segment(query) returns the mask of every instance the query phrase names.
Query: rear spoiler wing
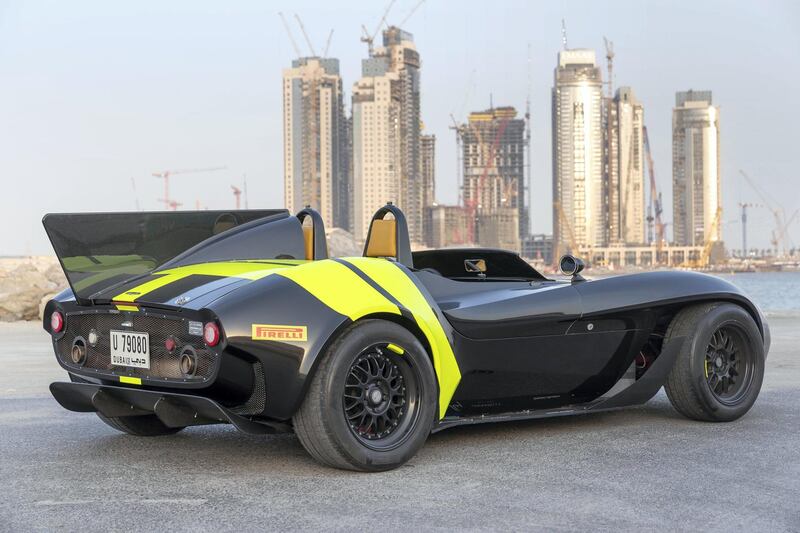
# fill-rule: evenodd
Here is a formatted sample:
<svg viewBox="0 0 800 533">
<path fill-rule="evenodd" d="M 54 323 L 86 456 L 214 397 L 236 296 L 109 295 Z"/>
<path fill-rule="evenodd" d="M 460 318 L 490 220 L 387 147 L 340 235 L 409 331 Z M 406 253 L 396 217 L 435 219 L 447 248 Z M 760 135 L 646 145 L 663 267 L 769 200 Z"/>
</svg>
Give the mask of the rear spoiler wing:
<svg viewBox="0 0 800 533">
<path fill-rule="evenodd" d="M 191 211 L 49 214 L 43 217 L 43 225 L 76 299 L 81 303 L 89 302 L 98 293 L 129 280 L 149 273 L 207 240 L 219 241 L 225 232 L 240 233 L 232 230 L 260 219 L 271 218 L 282 219 L 289 216 L 287 210 L 235 210 L 231 211 Z"/>
</svg>

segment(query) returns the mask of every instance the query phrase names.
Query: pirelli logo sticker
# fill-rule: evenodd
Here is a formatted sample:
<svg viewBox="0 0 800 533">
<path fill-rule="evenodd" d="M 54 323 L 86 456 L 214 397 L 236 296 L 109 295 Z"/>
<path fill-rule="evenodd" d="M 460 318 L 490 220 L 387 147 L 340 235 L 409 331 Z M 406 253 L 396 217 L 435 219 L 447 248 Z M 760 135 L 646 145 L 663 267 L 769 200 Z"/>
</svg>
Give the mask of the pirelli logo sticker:
<svg viewBox="0 0 800 533">
<path fill-rule="evenodd" d="M 307 326 L 278 325 L 258 324 L 252 324 L 252 340 L 273 340 L 278 341 L 301 342 L 307 341 Z"/>
</svg>

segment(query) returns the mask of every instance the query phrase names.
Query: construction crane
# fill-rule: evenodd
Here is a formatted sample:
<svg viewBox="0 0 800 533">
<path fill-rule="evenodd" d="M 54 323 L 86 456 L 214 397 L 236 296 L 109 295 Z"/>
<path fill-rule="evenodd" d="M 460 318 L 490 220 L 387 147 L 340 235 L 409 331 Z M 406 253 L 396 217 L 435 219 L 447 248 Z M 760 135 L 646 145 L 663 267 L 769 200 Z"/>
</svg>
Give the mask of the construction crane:
<svg viewBox="0 0 800 533">
<path fill-rule="evenodd" d="M 136 186 L 135 178 L 131 175 L 131 183 L 134 197 L 136 210 L 139 211 L 141 210 L 137 191 Z"/>
<path fill-rule="evenodd" d="M 767 208 L 773 215 L 775 227 L 772 232 L 771 243 L 775 249 L 775 254 L 778 255 L 786 252 L 786 243 L 788 228 L 797 214 L 797 210 L 793 215 L 787 219 L 785 213 L 784 208 L 781 206 L 760 187 L 756 184 L 744 170 L 740 169 L 739 171 L 753 190 L 757 193 Z"/>
<path fill-rule="evenodd" d="M 278 14 L 282 21 L 284 27 L 292 45 L 297 58 L 302 57 L 302 53 L 294 38 L 289 25 L 285 17 L 281 11 Z"/>
<path fill-rule="evenodd" d="M 231 188 L 233 192 L 233 194 L 235 198 L 235 206 L 236 210 L 240 210 L 240 198 L 242 193 L 241 189 L 231 184 Z"/>
<path fill-rule="evenodd" d="M 331 42 L 334 31 L 334 29 L 331 29 L 331 30 L 326 41 L 326 44 L 323 53 L 322 57 L 327 57 Z"/>
<path fill-rule="evenodd" d="M 750 203 L 745 202 L 745 203 L 740 202 L 738 205 L 741 210 L 741 216 L 740 218 L 742 226 L 742 254 L 745 259 L 748 255 L 747 238 L 747 209 L 755 207 L 764 207 L 760 204 Z"/>
<path fill-rule="evenodd" d="M 718 228 L 721 223 L 722 212 L 722 208 L 718 206 L 715 216 L 704 237 L 704 246 L 699 257 L 694 261 L 688 261 L 687 266 L 694 268 L 700 268 L 707 267 L 709 264 L 713 246 L 719 241 L 712 239 Z"/>
<path fill-rule="evenodd" d="M 153 172 L 152 176 L 159 178 L 164 180 L 164 197 L 158 200 L 158 201 L 163 203 L 167 209 L 175 210 L 181 204 L 171 200 L 169 190 L 169 180 L 171 176 L 180 174 L 208 172 L 222 170 L 228 168 L 224 166 L 219 166 L 217 167 L 213 167 L 194 169 L 167 170 L 159 172 Z"/>
<path fill-rule="evenodd" d="M 652 244 L 654 237 L 657 251 L 656 260 L 663 247 L 665 239 L 665 225 L 662 221 L 661 215 L 663 211 L 661 194 L 657 188 L 654 165 L 647 128 L 643 125 L 643 141 L 649 177 L 650 189 L 650 202 L 647 219 L 648 225 L 648 239 Z M 653 234 L 655 228 L 655 238 Z"/>
<path fill-rule="evenodd" d="M 392 7 L 396 0 L 390 0 L 375 30 L 370 34 L 366 27 L 362 23 L 362 30 L 363 36 L 361 37 L 361 41 L 367 43 L 368 47 L 368 51 L 370 58 L 373 54 L 373 43 L 375 38 L 380 30 L 386 19 Z"/>
<path fill-rule="evenodd" d="M 708 266 L 710 262 L 711 253 L 713 248 L 719 241 L 712 239 L 721 223 L 722 223 L 722 208 L 718 207 L 714 217 L 704 236 L 704 245 L 698 257 L 693 259 L 686 259 L 681 265 L 681 267 L 688 268 L 704 268 Z"/>
<path fill-rule="evenodd" d="M 579 246 L 575 237 L 571 223 L 568 217 L 567 217 L 560 201 L 556 201 L 554 204 L 558 215 L 561 226 L 567 229 L 568 244 L 570 248 L 569 252 L 572 254 L 579 254 Z M 560 248 L 560 242 L 554 242 L 555 250 L 554 248 L 553 260 L 557 263 L 562 254 Z M 559 235 L 559 241 L 561 240 Z"/>
<path fill-rule="evenodd" d="M 312 43 L 306 31 L 303 23 L 299 15 L 295 13 L 295 18 L 300 28 L 302 33 L 311 53 L 312 58 L 317 56 L 314 48 Z"/>
<path fill-rule="evenodd" d="M 603 39 L 606 51 L 607 69 L 608 74 L 607 87 L 608 88 L 607 95 L 609 99 L 613 98 L 613 60 L 615 56 L 614 49 L 614 45 L 612 41 L 609 41 L 604 35 Z"/>
<path fill-rule="evenodd" d="M 405 24 L 417 10 L 425 1 L 426 0 L 419 0 L 402 21 L 400 22 L 399 27 L 403 27 Z"/>
</svg>

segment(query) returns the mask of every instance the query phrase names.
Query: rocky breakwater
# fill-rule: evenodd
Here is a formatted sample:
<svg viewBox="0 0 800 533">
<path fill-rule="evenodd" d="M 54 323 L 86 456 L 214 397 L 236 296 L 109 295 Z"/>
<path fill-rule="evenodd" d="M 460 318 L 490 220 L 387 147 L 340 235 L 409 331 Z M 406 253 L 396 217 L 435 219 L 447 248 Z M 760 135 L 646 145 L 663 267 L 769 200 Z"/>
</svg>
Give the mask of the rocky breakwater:
<svg viewBox="0 0 800 533">
<path fill-rule="evenodd" d="M 45 303 L 56 294 L 67 287 L 67 283 L 57 259 L 51 256 L 0 258 L 0 321 L 33 320 L 40 319 Z"/>
</svg>

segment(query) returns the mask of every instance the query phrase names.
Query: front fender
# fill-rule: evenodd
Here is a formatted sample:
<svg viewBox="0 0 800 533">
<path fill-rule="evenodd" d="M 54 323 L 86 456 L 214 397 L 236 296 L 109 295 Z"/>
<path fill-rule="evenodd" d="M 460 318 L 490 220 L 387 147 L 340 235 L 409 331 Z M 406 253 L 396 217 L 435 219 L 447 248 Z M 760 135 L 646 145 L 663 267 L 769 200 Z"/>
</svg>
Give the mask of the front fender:
<svg viewBox="0 0 800 533">
<path fill-rule="evenodd" d="M 280 271 L 228 294 L 210 306 L 220 319 L 230 348 L 249 354 L 261 361 L 266 379 L 266 416 L 282 419 L 290 418 L 299 407 L 319 358 L 344 327 L 355 321 L 373 315 L 399 315 L 413 321 L 427 340 L 439 384 L 439 413 L 443 417 L 461 377 L 450 342 L 432 302 L 412 278 L 413 274 L 401 266 L 384 259 L 353 258 L 317 261 Z"/>
<path fill-rule="evenodd" d="M 753 301 L 736 286 L 721 278 L 703 273 L 680 271 L 658 271 L 635 274 L 616 276 L 574 284 L 581 297 L 584 317 L 620 310 L 628 310 L 663 305 L 697 303 L 707 301 L 727 301 L 739 304 L 749 312 L 762 333 L 767 349 L 769 341 L 769 333 L 763 315 Z"/>
</svg>

